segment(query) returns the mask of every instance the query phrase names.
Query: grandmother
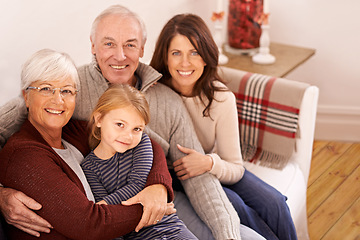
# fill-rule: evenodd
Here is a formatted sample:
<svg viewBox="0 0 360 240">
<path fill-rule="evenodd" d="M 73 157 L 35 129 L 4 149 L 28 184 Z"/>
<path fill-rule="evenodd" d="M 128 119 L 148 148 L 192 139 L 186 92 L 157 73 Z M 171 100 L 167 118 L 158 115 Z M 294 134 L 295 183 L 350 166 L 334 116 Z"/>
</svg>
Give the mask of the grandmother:
<svg viewBox="0 0 360 240">
<path fill-rule="evenodd" d="M 110 239 L 126 234 L 135 229 L 142 216 L 142 208 L 140 204 L 130 206 L 116 205 L 100 205 L 94 204 L 94 198 L 79 164 L 88 153 L 89 149 L 87 142 L 87 121 L 71 120 L 75 107 L 75 100 L 79 83 L 77 69 L 68 55 L 51 50 L 45 49 L 37 52 L 24 64 L 21 76 L 22 86 L 22 92 L 28 112 L 28 117 L 19 131 L 12 136 L 0 153 L 0 182 L 6 187 L 19 190 L 43 205 L 37 213 L 51 224 L 52 230 L 48 233 L 42 233 L 40 238 L 45 239 Z M 153 142 L 154 156 L 153 168 L 150 172 L 147 183 L 147 189 L 160 184 L 167 189 L 170 202 L 173 197 L 171 186 L 171 178 L 167 170 L 165 157 L 160 146 Z M 9 239 L 34 239 L 32 236 L 8 224 L 6 230 Z M 152 211 L 146 225 L 153 224 L 157 219 L 162 218 L 164 211 L 156 212 Z M 168 213 L 175 211 L 170 207 Z"/>
</svg>

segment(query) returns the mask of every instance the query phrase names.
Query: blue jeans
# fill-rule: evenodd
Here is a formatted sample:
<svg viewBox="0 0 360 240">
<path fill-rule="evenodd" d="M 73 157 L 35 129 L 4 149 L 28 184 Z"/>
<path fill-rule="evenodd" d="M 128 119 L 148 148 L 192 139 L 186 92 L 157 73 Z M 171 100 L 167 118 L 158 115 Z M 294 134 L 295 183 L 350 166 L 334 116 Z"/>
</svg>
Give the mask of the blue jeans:
<svg viewBox="0 0 360 240">
<path fill-rule="evenodd" d="M 246 170 L 245 171 L 243 178 L 238 182 L 232 185 L 223 185 L 224 190 L 237 212 L 240 218 L 241 223 L 251 228 L 260 234 L 268 240 L 273 239 L 279 239 L 283 240 L 292 239 L 297 239 L 295 227 L 291 217 L 290 211 L 286 202 L 287 198 L 274 188 L 263 181 L 250 172 Z"/>
</svg>

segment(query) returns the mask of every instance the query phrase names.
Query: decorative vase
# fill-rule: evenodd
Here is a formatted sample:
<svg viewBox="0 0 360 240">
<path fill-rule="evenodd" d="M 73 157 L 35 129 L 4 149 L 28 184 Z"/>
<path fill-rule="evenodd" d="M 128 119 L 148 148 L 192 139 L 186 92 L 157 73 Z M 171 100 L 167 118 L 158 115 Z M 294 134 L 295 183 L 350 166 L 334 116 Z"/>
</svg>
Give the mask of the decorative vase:
<svg viewBox="0 0 360 240">
<path fill-rule="evenodd" d="M 247 50 L 256 49 L 259 47 L 259 41 L 261 33 L 261 25 L 259 22 L 261 18 L 263 10 L 263 0 L 229 0 L 228 27 L 228 43 L 229 47 L 237 49 Z"/>
</svg>

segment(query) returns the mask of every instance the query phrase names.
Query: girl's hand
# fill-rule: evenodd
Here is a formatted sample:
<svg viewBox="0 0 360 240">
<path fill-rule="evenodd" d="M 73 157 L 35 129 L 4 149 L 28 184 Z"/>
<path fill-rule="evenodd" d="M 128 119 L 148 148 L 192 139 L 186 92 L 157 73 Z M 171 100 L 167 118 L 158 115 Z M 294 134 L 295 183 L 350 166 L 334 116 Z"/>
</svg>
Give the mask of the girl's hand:
<svg viewBox="0 0 360 240">
<path fill-rule="evenodd" d="M 174 169 L 177 175 L 180 180 L 185 180 L 202 174 L 211 170 L 213 163 L 212 159 L 210 156 L 199 153 L 197 151 L 181 146 L 178 144 L 177 146 L 180 151 L 188 155 L 184 157 L 177 160 L 173 163 Z"/>
<path fill-rule="evenodd" d="M 102 200 L 98 202 L 95 204 L 103 205 L 101 204 L 105 205 L 108 205 L 106 201 L 104 200 Z"/>
</svg>

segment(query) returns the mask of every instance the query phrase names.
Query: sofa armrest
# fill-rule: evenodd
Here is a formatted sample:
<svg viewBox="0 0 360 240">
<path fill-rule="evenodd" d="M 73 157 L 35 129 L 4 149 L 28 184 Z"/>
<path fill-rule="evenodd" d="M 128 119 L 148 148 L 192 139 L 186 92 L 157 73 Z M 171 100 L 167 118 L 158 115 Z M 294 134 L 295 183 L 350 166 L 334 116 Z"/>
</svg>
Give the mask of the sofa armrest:
<svg viewBox="0 0 360 240">
<path fill-rule="evenodd" d="M 299 120 L 299 137 L 296 141 L 296 150 L 289 161 L 296 161 L 299 165 L 304 175 L 304 178 L 307 185 L 307 180 L 308 180 L 313 148 L 315 125 L 319 92 L 319 88 L 316 86 L 310 86 L 305 90 L 304 94 L 300 109 Z"/>
</svg>

